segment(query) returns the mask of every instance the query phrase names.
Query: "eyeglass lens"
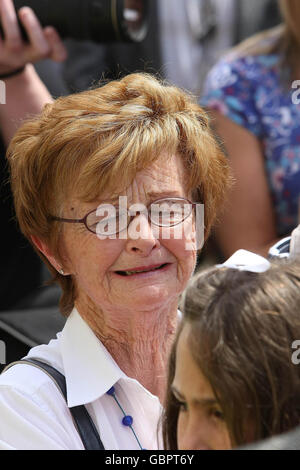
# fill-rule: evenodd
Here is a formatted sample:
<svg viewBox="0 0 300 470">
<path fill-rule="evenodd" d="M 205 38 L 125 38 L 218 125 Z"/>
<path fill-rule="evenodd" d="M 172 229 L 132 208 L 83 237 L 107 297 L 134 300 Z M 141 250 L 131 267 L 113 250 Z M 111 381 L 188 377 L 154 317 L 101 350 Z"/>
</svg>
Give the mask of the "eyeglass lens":
<svg viewBox="0 0 300 470">
<path fill-rule="evenodd" d="M 86 221 L 87 228 L 91 231 L 98 234 L 107 236 L 119 233 L 127 228 L 132 218 L 136 215 L 127 210 L 122 210 L 117 207 L 105 205 L 107 206 L 101 208 L 101 206 L 87 216 Z M 164 199 L 152 203 L 148 209 L 145 209 L 144 213 L 154 225 L 161 227 L 171 227 L 181 223 L 192 213 L 192 204 L 188 201 L 184 199 Z"/>
</svg>

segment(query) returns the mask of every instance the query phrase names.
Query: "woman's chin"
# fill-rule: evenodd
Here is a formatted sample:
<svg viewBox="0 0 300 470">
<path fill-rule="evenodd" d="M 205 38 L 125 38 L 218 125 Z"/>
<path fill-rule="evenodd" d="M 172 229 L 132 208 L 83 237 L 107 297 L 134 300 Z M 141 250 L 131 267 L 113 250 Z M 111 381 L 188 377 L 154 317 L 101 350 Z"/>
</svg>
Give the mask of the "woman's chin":
<svg viewBox="0 0 300 470">
<path fill-rule="evenodd" d="M 174 289 L 172 290 L 164 288 L 160 288 L 157 286 L 148 286 L 147 288 L 139 290 L 136 295 L 132 296 L 129 302 L 134 310 L 150 310 L 163 308 L 163 306 L 170 307 L 170 303 L 172 303 L 172 298 L 174 298 L 174 304 L 178 296 L 174 295 L 175 291 Z M 125 298 L 124 301 L 125 304 Z"/>
</svg>

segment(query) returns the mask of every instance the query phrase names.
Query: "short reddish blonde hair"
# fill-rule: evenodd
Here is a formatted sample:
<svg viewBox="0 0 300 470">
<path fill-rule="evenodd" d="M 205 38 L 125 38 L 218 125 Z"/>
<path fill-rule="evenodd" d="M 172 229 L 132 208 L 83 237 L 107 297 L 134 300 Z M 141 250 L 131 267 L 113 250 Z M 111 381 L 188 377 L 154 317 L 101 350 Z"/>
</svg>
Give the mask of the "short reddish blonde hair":
<svg viewBox="0 0 300 470">
<path fill-rule="evenodd" d="M 59 237 L 61 224 L 50 219 L 50 215 L 62 215 L 65 201 L 76 192 L 76 197 L 83 201 L 96 201 L 104 190 L 118 193 L 117 189 L 128 187 L 138 172 L 152 164 L 162 152 L 177 153 L 181 156 L 186 172 L 187 189 L 192 191 L 194 199 L 205 204 L 205 237 L 207 237 L 230 182 L 229 168 L 225 157 L 210 128 L 208 117 L 192 96 L 176 87 L 168 85 L 148 74 L 138 73 L 129 75 L 120 80 L 111 82 L 101 87 L 57 99 L 54 103 L 46 105 L 41 115 L 27 121 L 17 132 L 10 144 L 7 153 L 11 171 L 11 182 L 17 218 L 22 232 L 30 242 L 32 236 L 42 239 L 59 259 Z M 48 262 L 43 255 L 39 253 L 53 275 L 53 280 L 60 283 L 63 293 L 60 303 L 61 312 L 67 316 L 74 306 L 75 288 L 72 276 L 61 276 Z"/>
</svg>

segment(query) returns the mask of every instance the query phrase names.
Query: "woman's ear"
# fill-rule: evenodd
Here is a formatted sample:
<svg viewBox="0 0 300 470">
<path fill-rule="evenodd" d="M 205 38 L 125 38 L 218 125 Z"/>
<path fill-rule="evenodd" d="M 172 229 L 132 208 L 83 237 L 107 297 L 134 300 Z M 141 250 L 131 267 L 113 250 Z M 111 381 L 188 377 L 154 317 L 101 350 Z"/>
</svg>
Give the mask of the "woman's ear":
<svg viewBox="0 0 300 470">
<path fill-rule="evenodd" d="M 60 273 L 62 269 L 61 265 L 54 256 L 49 248 L 48 244 L 46 243 L 38 237 L 31 235 L 31 240 L 34 245 L 48 260 L 51 265 Z"/>
</svg>

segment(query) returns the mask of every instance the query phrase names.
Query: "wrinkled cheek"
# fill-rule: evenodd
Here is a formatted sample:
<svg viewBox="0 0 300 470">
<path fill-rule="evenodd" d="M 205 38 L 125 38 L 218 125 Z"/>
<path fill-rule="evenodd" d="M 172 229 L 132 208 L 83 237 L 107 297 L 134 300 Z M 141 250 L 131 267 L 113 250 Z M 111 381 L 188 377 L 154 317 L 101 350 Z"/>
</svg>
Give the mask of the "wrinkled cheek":
<svg viewBox="0 0 300 470">
<path fill-rule="evenodd" d="M 185 247 L 187 251 L 191 251 L 196 252 L 203 248 L 205 234 L 204 227 L 204 213 L 200 206 L 197 214 L 193 214 L 193 217 L 190 217 L 184 224 L 184 229 Z"/>
<path fill-rule="evenodd" d="M 182 273 L 184 282 L 188 282 L 191 277 L 195 271 L 197 258 L 197 254 L 195 250 L 186 250 L 182 265 L 183 267 L 183 271 Z"/>
<path fill-rule="evenodd" d="M 194 218 L 191 217 L 179 226 L 174 228 L 176 229 L 174 233 L 174 241 L 177 240 L 178 241 L 179 259 L 182 260 L 182 264 L 185 272 L 186 270 L 189 277 L 193 272 L 195 268 L 197 256 L 198 243 L 197 236 L 198 236 L 195 222 Z"/>
<path fill-rule="evenodd" d="M 201 207 L 198 214 L 194 214 L 190 217 L 183 223 L 169 229 L 171 232 L 169 238 L 171 239 L 180 240 L 183 242 L 185 251 L 195 252 L 199 250 L 203 247 L 204 241 L 204 213 L 200 212 Z"/>
<path fill-rule="evenodd" d="M 175 240 L 182 243 L 186 251 L 195 251 L 197 248 L 197 242 L 199 237 L 199 242 L 203 241 L 202 240 L 201 235 L 197 229 L 195 222 L 191 217 L 189 220 L 183 223 L 177 225 L 173 227 L 166 227 L 160 228 L 159 233 L 155 233 L 156 239 L 158 236 L 161 241 L 165 242 L 169 240 Z"/>
<path fill-rule="evenodd" d="M 195 250 L 186 249 L 186 240 L 180 240 L 172 239 L 164 243 L 164 245 L 175 257 L 177 261 L 177 280 L 181 285 L 182 289 L 184 289 L 191 276 L 192 276 L 196 266 L 197 254 Z"/>
</svg>

